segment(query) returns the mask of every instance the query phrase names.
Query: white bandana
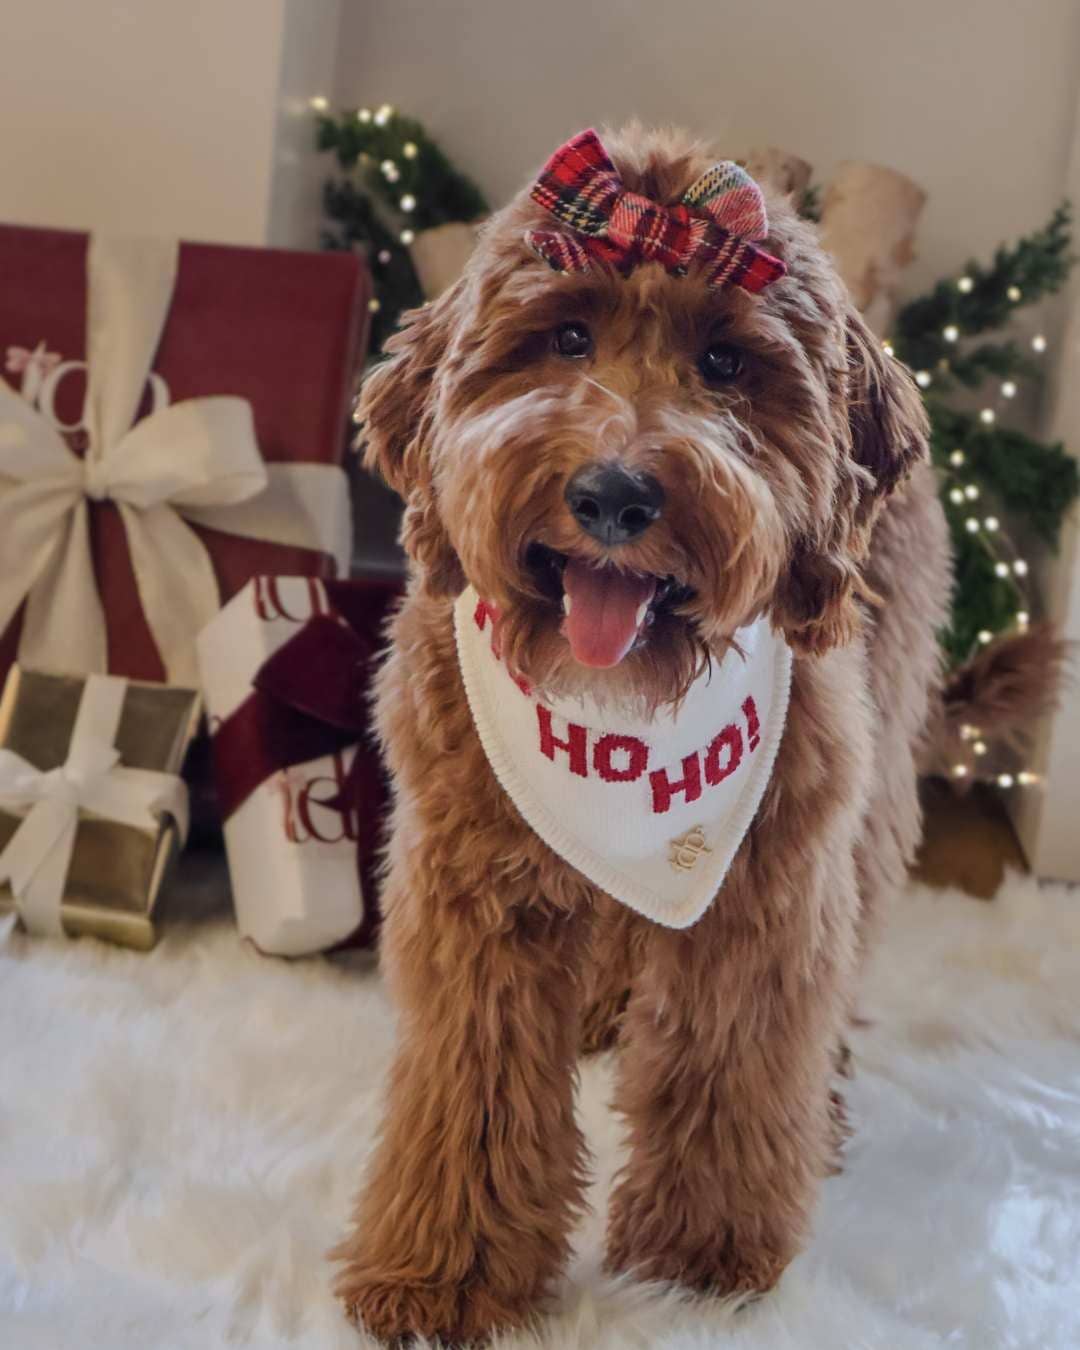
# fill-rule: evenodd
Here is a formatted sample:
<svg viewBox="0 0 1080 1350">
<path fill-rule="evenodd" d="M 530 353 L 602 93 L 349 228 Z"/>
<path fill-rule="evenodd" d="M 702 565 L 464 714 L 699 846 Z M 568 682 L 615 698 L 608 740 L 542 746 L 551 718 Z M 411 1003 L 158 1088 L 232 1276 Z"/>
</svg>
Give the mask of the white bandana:
<svg viewBox="0 0 1080 1350">
<path fill-rule="evenodd" d="M 460 667 L 474 723 L 493 772 L 524 819 L 551 849 L 611 896 L 666 927 L 687 928 L 698 920 L 713 899 L 751 822 L 768 783 L 785 724 L 792 660 L 789 648 L 762 618 L 735 635 L 743 656 L 733 650 L 696 680 L 676 714 L 663 709 L 650 721 L 600 707 L 587 698 L 559 700 L 538 696 L 506 670 L 492 642 L 494 611 L 469 587 L 455 604 L 455 627 Z"/>
</svg>

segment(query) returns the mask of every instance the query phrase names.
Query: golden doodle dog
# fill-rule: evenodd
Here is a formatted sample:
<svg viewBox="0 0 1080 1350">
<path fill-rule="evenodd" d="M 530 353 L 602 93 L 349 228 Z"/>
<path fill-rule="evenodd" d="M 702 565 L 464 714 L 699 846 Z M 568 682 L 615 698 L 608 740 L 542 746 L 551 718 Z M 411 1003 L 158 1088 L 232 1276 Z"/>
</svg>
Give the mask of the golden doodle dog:
<svg viewBox="0 0 1080 1350">
<path fill-rule="evenodd" d="M 338 1249 L 338 1294 L 356 1323 L 387 1341 L 418 1334 L 466 1343 L 526 1321 L 564 1268 L 588 1164 L 573 1106 L 578 1049 L 618 1041 L 616 1105 L 627 1123 L 627 1158 L 609 1203 L 607 1268 L 727 1296 L 772 1288 L 805 1239 L 819 1181 L 833 1168 L 845 1126 L 837 1090 L 856 972 L 883 896 L 900 884 L 920 831 L 914 757 L 938 675 L 936 634 L 949 584 L 946 532 L 927 461 L 926 420 L 916 387 L 862 323 L 809 223 L 683 135 L 631 126 L 603 140 L 588 131 L 561 148 L 535 183 L 489 221 L 465 274 L 449 293 L 409 316 L 363 394 L 368 460 L 402 496 L 410 579 L 378 685 L 378 728 L 396 783 L 385 900 L 383 961 L 402 1015 L 383 1128 L 350 1233 Z"/>
</svg>

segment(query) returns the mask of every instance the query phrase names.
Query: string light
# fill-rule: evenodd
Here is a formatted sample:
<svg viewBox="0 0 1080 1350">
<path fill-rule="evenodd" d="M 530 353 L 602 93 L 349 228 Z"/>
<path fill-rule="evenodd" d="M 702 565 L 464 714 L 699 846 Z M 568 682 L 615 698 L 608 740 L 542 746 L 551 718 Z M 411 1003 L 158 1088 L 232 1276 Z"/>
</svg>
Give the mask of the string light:
<svg viewBox="0 0 1080 1350">
<path fill-rule="evenodd" d="M 980 522 L 975 517 L 968 517 L 965 522 L 965 527 L 969 533 L 977 533 L 980 527 Z"/>
<path fill-rule="evenodd" d="M 384 160 L 381 165 L 381 170 L 383 174 L 389 182 L 393 183 L 398 181 L 400 177 L 400 172 L 396 164 L 391 160 Z"/>
<path fill-rule="evenodd" d="M 932 382 L 932 378 L 929 372 L 925 370 L 921 370 L 916 373 L 915 377 L 917 385 L 921 388 L 928 388 Z"/>
<path fill-rule="evenodd" d="M 371 313 L 377 313 L 381 307 L 381 303 L 377 297 L 372 297 L 368 303 L 368 308 Z"/>
<path fill-rule="evenodd" d="M 985 645 L 989 644 L 993 638 L 993 633 L 987 629 L 979 630 L 978 637 L 979 644 Z"/>
<path fill-rule="evenodd" d="M 1030 786 L 1039 782 L 1039 776 L 1032 772 L 1025 770 L 1021 770 L 1017 775 L 1017 782 L 1022 786 Z"/>
<path fill-rule="evenodd" d="M 996 780 L 999 787 L 1006 789 L 1011 788 L 1014 784 L 1014 779 L 1012 774 L 1006 772 L 998 775 Z"/>
<path fill-rule="evenodd" d="M 995 574 L 1000 578 L 1008 578 L 1010 574 L 1010 569 L 1007 563 L 1000 561 L 995 564 Z"/>
<path fill-rule="evenodd" d="M 955 504 L 962 504 L 965 499 L 964 491 L 960 488 L 952 488 L 949 493 L 950 500 Z"/>
<path fill-rule="evenodd" d="M 1045 352 L 1047 345 L 1047 341 L 1044 335 L 1040 334 L 1036 334 L 1031 340 L 1031 347 L 1037 353 L 1041 353 Z"/>
<path fill-rule="evenodd" d="M 967 776 L 969 772 L 968 766 L 963 763 L 955 763 L 952 768 L 952 773 L 955 778 L 963 778 Z"/>
<path fill-rule="evenodd" d="M 391 251 L 387 249 L 383 249 L 378 252 L 377 258 L 380 264 L 385 265 L 391 261 L 392 257 Z"/>
<path fill-rule="evenodd" d="M 985 408 L 980 411 L 979 416 L 981 422 L 988 425 L 993 424 L 996 420 L 996 416 L 995 411 L 991 408 Z"/>
<path fill-rule="evenodd" d="M 1014 381 L 1008 380 L 1002 383 L 1001 390 L 1002 396 L 1007 399 L 1015 397 L 1017 390 L 1017 386 Z"/>
<path fill-rule="evenodd" d="M 329 101 L 325 96 L 317 95 L 310 99 L 310 107 L 317 112 L 324 112 L 328 110 L 329 106 Z"/>
<path fill-rule="evenodd" d="M 965 741 L 969 741 L 977 738 L 980 734 L 979 728 L 971 724 L 961 724 L 959 728 L 959 734 L 961 739 Z"/>
<path fill-rule="evenodd" d="M 969 275 L 962 275 L 957 282 L 957 288 L 961 293 L 968 294 L 974 289 L 974 281 Z"/>
<path fill-rule="evenodd" d="M 984 528 L 989 532 L 996 532 L 999 528 L 999 521 L 996 517 L 991 515 L 986 517 L 983 522 Z"/>
<path fill-rule="evenodd" d="M 889 341 L 885 340 L 882 344 L 882 349 L 886 356 L 891 357 L 895 355 L 894 349 Z"/>
<path fill-rule="evenodd" d="M 981 757 L 987 753 L 987 746 L 985 742 L 981 740 L 978 740 L 973 743 L 972 749 L 974 754 Z"/>
<path fill-rule="evenodd" d="M 954 324 L 949 324 L 943 330 L 942 335 L 945 341 L 950 343 L 954 343 L 958 340 L 960 333 L 958 326 Z"/>
<path fill-rule="evenodd" d="M 418 148 L 416 144 L 410 141 L 405 143 L 402 148 L 402 152 L 405 158 L 412 160 L 416 158 L 418 154 Z"/>
<path fill-rule="evenodd" d="M 964 489 L 964 494 L 967 499 L 972 501 L 977 500 L 981 492 L 976 484 L 967 484 Z"/>
<path fill-rule="evenodd" d="M 374 121 L 377 126 L 382 127 L 386 126 L 393 115 L 394 110 L 390 104 L 382 104 L 374 115 Z"/>
<path fill-rule="evenodd" d="M 415 232 L 407 228 L 402 230 L 399 237 L 401 243 L 407 247 L 413 243 L 415 238 Z"/>
<path fill-rule="evenodd" d="M 400 203 L 401 210 L 407 213 L 413 211 L 416 205 L 416 199 L 414 195 L 410 193 L 406 193 L 400 199 Z"/>
<path fill-rule="evenodd" d="M 1022 630 L 1027 628 L 1030 620 L 1030 614 L 1025 610 L 1019 610 L 1016 615 L 1017 626 Z"/>
<path fill-rule="evenodd" d="M 961 449 L 955 449 L 950 453 L 949 460 L 951 465 L 955 467 L 960 467 L 965 463 L 966 459 L 965 452 Z"/>
<path fill-rule="evenodd" d="M 365 107 L 358 110 L 356 114 L 358 121 L 365 124 L 372 122 L 372 111 Z"/>
<path fill-rule="evenodd" d="M 1026 560 L 1022 558 L 1016 558 L 1013 563 L 1013 571 L 1015 575 L 1022 577 L 1027 575 L 1029 569 Z"/>
<path fill-rule="evenodd" d="M 1008 299 L 1014 303 L 1018 303 L 1022 297 L 1022 293 L 1020 288 L 1014 284 L 1008 287 L 1006 293 Z"/>
</svg>

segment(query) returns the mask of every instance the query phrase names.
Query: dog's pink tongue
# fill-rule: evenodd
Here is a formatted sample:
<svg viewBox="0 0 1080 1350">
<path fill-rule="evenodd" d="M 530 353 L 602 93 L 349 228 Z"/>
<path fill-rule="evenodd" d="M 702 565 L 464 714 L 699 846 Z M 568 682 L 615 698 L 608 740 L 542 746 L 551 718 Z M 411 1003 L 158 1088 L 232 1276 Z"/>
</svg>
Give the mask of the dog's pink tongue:
<svg viewBox="0 0 1080 1350">
<path fill-rule="evenodd" d="M 605 668 L 617 665 L 632 647 L 640 627 L 638 616 L 642 606 L 650 602 L 655 592 L 656 580 L 650 576 L 643 577 L 621 572 L 612 567 L 593 567 L 583 560 L 569 559 L 564 569 L 563 583 L 570 605 L 561 629 L 569 643 L 575 660 L 588 667 Z"/>
</svg>

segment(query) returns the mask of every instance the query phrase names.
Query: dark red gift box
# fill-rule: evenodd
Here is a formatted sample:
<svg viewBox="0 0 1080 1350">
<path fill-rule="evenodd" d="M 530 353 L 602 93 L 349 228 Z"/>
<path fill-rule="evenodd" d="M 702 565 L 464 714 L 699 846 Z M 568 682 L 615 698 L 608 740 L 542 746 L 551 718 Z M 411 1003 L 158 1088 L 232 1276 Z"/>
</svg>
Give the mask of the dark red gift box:
<svg viewBox="0 0 1080 1350">
<path fill-rule="evenodd" d="M 341 464 L 344 458 L 348 408 L 368 315 L 369 279 L 357 257 L 343 253 L 314 253 L 182 243 L 175 292 L 152 369 L 166 380 L 172 403 L 207 395 L 231 395 L 250 402 L 259 452 L 267 463 Z M 0 367 L 11 387 L 18 391 L 20 363 L 39 346 L 66 362 L 85 359 L 88 235 L 0 225 Z M 92 564 L 105 611 L 109 672 L 159 681 L 165 673 L 140 604 L 125 531 L 116 507 L 108 500 L 89 502 Z M 328 555 L 192 525 L 210 556 L 224 602 L 258 572 L 333 576 L 334 562 Z M 78 423 L 87 386 L 82 370 L 71 370 L 57 386 L 54 410 L 61 423 Z M 0 637 L 0 684 L 15 655 L 22 617 L 18 616 Z M 64 437 L 78 455 L 86 449 L 74 432 Z M 147 396 L 138 416 L 150 408 Z"/>
</svg>

